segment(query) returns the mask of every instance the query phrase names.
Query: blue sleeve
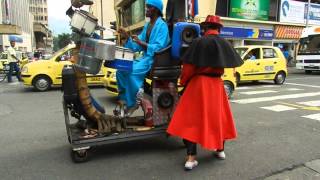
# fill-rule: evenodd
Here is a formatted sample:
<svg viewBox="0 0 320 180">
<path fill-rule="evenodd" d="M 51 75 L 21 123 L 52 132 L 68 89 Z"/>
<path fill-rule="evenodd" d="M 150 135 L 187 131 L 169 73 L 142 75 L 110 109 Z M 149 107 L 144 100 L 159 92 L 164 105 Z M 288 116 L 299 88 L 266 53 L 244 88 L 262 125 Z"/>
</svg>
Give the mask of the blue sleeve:
<svg viewBox="0 0 320 180">
<path fill-rule="evenodd" d="M 156 27 L 156 31 L 153 35 L 152 41 L 149 42 L 147 51 L 147 55 L 150 56 L 154 56 L 155 52 L 157 52 L 166 47 L 167 47 L 170 41 L 169 33 L 167 25 L 164 23 L 159 23 L 158 27 Z"/>
<path fill-rule="evenodd" d="M 125 47 L 130 49 L 134 51 L 135 52 L 143 51 L 143 48 L 132 40 L 132 38 L 130 37 L 124 46 Z M 149 25 L 145 25 L 141 33 L 141 34 L 138 35 L 138 38 L 142 41 L 146 41 L 146 37 L 147 27 Z"/>
</svg>

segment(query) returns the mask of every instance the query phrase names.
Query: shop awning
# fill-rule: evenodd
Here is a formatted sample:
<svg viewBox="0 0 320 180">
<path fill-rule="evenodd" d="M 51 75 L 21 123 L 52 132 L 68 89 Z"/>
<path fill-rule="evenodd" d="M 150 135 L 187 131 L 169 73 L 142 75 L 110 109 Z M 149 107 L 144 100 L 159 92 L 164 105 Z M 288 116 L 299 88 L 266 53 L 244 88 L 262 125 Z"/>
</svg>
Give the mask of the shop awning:
<svg viewBox="0 0 320 180">
<path fill-rule="evenodd" d="M 23 43 L 23 38 L 22 38 L 19 36 L 13 35 L 9 35 L 9 41 L 15 41 L 16 42 Z"/>
<path fill-rule="evenodd" d="M 304 27 L 289 26 L 281 25 L 277 25 L 275 29 L 275 34 L 277 39 L 299 39 L 301 36 L 302 32 L 304 28 Z"/>
</svg>

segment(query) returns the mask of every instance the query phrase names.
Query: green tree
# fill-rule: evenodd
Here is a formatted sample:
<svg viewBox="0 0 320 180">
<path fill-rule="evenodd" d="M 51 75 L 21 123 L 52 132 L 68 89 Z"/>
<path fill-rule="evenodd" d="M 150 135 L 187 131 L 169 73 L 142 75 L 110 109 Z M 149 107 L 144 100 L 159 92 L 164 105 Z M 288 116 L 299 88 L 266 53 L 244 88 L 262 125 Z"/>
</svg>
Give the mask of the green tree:
<svg viewBox="0 0 320 180">
<path fill-rule="evenodd" d="M 54 37 L 53 41 L 54 45 L 54 51 L 56 51 L 64 47 L 70 43 L 71 43 L 72 37 L 72 35 L 67 33 L 62 33 L 64 34 L 59 34 L 59 35 Z"/>
</svg>

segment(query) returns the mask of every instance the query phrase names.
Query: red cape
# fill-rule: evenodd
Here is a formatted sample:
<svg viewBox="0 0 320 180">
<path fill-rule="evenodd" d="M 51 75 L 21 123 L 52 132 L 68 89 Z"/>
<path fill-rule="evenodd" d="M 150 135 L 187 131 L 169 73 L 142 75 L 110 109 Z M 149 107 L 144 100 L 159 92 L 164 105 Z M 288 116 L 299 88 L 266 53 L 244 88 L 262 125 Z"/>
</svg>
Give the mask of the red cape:
<svg viewBox="0 0 320 180">
<path fill-rule="evenodd" d="M 201 68 L 196 68 L 195 66 L 188 64 L 184 64 L 181 80 L 181 84 L 185 85 L 188 81 L 188 84 L 184 93 L 180 99 L 167 131 L 171 135 L 177 136 L 202 145 L 205 149 L 212 150 L 223 149 L 223 141 L 230 139 L 234 139 L 237 135 L 232 114 L 227 96 L 225 92 L 222 79 L 218 77 L 212 77 L 201 75 L 194 75 L 200 73 L 216 73 L 223 74 L 223 69 Z"/>
</svg>

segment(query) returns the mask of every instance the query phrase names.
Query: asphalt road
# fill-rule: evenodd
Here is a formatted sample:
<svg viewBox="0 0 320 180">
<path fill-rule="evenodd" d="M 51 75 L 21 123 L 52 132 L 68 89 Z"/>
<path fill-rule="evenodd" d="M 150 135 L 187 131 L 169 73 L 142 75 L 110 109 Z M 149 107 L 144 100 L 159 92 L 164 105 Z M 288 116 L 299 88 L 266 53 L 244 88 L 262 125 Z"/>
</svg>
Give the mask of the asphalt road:
<svg viewBox="0 0 320 180">
<path fill-rule="evenodd" d="M 236 179 L 261 179 L 312 160 L 320 159 L 320 73 L 305 75 L 302 71 L 290 70 L 290 74 L 285 84 L 281 86 L 274 86 L 273 82 L 243 83 L 236 91 L 231 101 L 232 108 L 236 121 L 239 138 L 235 141 L 226 142 L 226 151 L 227 159 L 223 161 L 216 160 L 210 152 L 199 149 L 199 166 L 191 172 L 185 172 L 183 168 L 185 151 L 180 140 L 175 138 L 166 139 L 162 137 L 139 141 L 97 147 L 92 149 L 90 162 L 75 165 L 70 159 L 70 146 L 67 140 L 61 101 L 62 93 L 57 89 L 41 93 L 35 92 L 30 88 L 26 88 L 19 84 L 0 83 L 0 179 L 127 179 L 219 179 L 223 180 Z M 103 88 L 93 88 L 91 93 L 102 102 L 110 113 L 114 105 L 115 98 L 107 95 Z"/>
</svg>

